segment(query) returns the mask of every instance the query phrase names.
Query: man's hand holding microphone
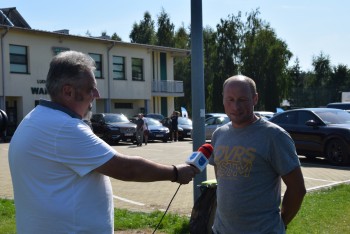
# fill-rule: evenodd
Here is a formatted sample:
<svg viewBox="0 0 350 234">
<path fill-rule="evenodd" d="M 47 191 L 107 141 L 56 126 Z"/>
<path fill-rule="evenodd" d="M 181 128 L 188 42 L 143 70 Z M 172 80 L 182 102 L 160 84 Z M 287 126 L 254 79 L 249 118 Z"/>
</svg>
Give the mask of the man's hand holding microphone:
<svg viewBox="0 0 350 234">
<path fill-rule="evenodd" d="M 176 182 L 180 184 L 188 184 L 196 174 L 203 171 L 206 167 L 209 161 L 208 160 L 212 153 L 213 149 L 213 147 L 209 144 L 203 144 L 198 150 L 197 152 L 193 152 L 188 158 L 186 161 L 186 164 L 182 164 L 175 166 L 173 164 L 173 170 L 174 176 L 172 182 Z"/>
</svg>

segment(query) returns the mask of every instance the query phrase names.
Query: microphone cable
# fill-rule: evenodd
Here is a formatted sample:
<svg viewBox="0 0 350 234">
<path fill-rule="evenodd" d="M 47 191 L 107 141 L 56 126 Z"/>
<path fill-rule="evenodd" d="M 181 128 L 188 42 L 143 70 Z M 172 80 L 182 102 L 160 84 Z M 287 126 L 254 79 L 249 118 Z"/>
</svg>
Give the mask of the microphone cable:
<svg viewBox="0 0 350 234">
<path fill-rule="evenodd" d="M 154 234 L 159 227 L 162 221 L 166 214 L 169 209 L 172 202 L 175 197 L 181 186 L 181 184 L 179 184 L 179 185 L 173 196 L 168 205 L 163 215 L 158 224 L 152 233 L 153 234 Z"/>
</svg>

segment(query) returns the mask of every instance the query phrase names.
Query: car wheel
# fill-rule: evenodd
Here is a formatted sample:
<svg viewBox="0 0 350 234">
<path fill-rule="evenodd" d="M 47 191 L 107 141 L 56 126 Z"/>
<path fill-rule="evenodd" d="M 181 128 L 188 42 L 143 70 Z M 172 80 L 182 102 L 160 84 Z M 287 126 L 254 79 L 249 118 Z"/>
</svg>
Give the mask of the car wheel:
<svg viewBox="0 0 350 234">
<path fill-rule="evenodd" d="M 344 144 L 341 140 L 337 139 L 332 139 L 334 140 L 329 141 L 327 145 L 326 152 L 326 157 L 329 162 L 334 165 L 341 165 L 347 162 L 348 160 L 348 155 L 346 151 L 346 148 Z"/>
</svg>

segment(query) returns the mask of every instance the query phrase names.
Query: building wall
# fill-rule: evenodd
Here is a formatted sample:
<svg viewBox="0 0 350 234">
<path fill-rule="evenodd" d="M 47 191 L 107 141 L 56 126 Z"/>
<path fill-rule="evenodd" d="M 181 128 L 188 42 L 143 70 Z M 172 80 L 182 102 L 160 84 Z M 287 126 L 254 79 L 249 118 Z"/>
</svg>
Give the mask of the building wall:
<svg viewBox="0 0 350 234">
<path fill-rule="evenodd" d="M 39 99 L 49 99 L 45 86 L 46 76 L 49 68 L 49 64 L 54 54 L 53 47 L 65 48 L 71 50 L 80 51 L 84 53 L 93 53 L 102 55 L 102 78 L 97 79 L 97 87 L 102 98 L 95 101 L 94 112 L 106 112 L 106 110 L 117 113 L 123 113 L 129 117 L 133 116 L 143 110 L 147 112 L 155 112 L 160 113 L 160 97 L 152 96 L 152 80 L 160 80 L 160 69 L 159 60 L 160 52 L 145 46 L 129 43 L 118 43 L 108 40 L 95 39 L 66 35 L 35 30 L 21 30 L 11 29 L 8 31 L 0 26 L 0 35 L 3 35 L 1 44 L 4 46 L 0 51 L 4 59 L 3 66 L 0 66 L 1 85 L 4 84 L 5 88 L 5 94 L 1 93 L 1 96 L 5 96 L 6 102 L 9 107 L 16 109 L 17 120 L 17 124 L 21 121 L 24 116 L 32 110 Z M 18 74 L 10 73 L 9 48 L 10 44 L 23 46 L 27 46 L 29 74 Z M 126 80 L 113 80 L 112 76 L 113 72 L 113 65 L 112 56 L 121 56 L 125 57 Z M 132 58 L 139 58 L 143 59 L 143 69 L 144 81 L 133 81 L 131 62 Z M 166 67 L 168 80 L 174 80 L 173 69 L 174 69 L 173 58 L 168 50 Z M 174 98 L 170 95 L 167 100 L 168 112 L 171 113 L 174 108 Z M 128 103 L 132 106 L 124 109 L 115 107 L 120 103 Z M 4 89 L 1 87 L 0 92 Z"/>
</svg>

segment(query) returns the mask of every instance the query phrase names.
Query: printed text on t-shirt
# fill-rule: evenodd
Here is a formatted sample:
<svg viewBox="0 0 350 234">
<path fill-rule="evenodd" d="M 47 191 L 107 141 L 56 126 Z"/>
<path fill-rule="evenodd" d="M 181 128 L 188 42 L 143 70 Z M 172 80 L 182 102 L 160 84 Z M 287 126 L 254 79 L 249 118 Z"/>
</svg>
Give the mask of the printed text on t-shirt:
<svg viewBox="0 0 350 234">
<path fill-rule="evenodd" d="M 249 177 L 253 162 L 256 156 L 255 157 L 256 148 L 246 148 L 242 146 L 237 146 L 231 147 L 222 145 L 217 147 L 215 151 L 215 162 L 217 166 L 217 176 L 222 177 L 234 179 L 239 176 Z"/>
</svg>

